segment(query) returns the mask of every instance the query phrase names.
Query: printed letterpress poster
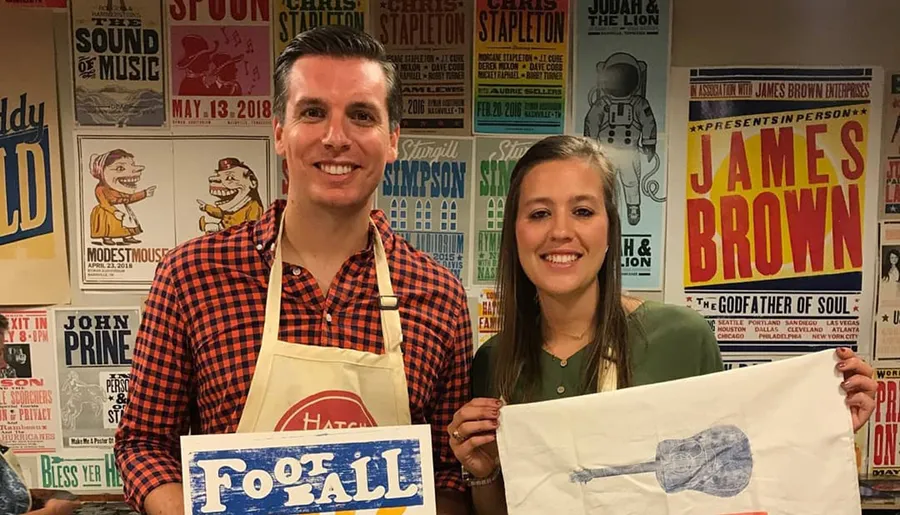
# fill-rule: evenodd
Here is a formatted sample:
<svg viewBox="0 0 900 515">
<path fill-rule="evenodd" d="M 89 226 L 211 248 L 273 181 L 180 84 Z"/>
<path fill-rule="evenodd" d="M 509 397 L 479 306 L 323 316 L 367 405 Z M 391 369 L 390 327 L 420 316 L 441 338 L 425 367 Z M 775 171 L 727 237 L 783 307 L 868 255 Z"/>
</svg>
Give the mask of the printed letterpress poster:
<svg viewBox="0 0 900 515">
<path fill-rule="evenodd" d="M 900 386 L 900 368 L 882 367 L 876 367 L 875 378 L 878 384 L 875 409 L 868 423 L 870 427 L 868 444 L 869 466 L 869 476 L 874 477 L 889 477 L 896 478 L 900 473 L 900 455 L 897 441 L 900 424 L 900 396 L 898 396 L 898 386 Z"/>
<path fill-rule="evenodd" d="M 619 210 L 622 223 L 622 287 L 632 290 L 662 290 L 664 255 L 666 176 L 665 120 L 670 34 L 670 0 L 643 0 L 624 2 L 596 0 L 579 3 L 574 22 L 576 35 L 573 40 L 574 68 L 574 120 L 576 133 L 593 138 L 602 143 L 619 182 Z"/>
<path fill-rule="evenodd" d="M 273 0 L 275 14 L 273 23 L 274 49 L 273 63 L 289 43 L 296 35 L 318 26 L 336 25 L 349 26 L 362 30 L 368 30 L 367 20 L 369 0 Z"/>
<path fill-rule="evenodd" d="M 169 40 L 169 70 L 172 111 L 172 125 L 181 127 L 190 126 L 267 126 L 271 124 L 272 108 L 272 70 L 270 24 L 270 2 L 266 0 L 238 0 L 226 2 L 199 2 L 183 0 L 167 0 Z"/>
<path fill-rule="evenodd" d="M 3 315 L 9 319 L 10 328 L 6 335 L 6 368 L 0 368 L 0 442 L 20 453 L 53 452 L 60 444 L 60 417 L 57 399 L 58 392 L 56 374 L 57 365 L 54 346 L 49 335 L 47 309 L 3 311 Z"/>
<path fill-rule="evenodd" d="M 478 136 L 475 142 L 475 163 L 478 167 L 478 177 L 475 181 L 474 208 L 475 231 L 472 236 L 476 239 L 473 284 L 480 285 L 494 285 L 496 282 L 505 204 L 508 192 L 510 176 L 517 162 L 538 139 L 534 138 L 500 137 Z"/>
<path fill-rule="evenodd" d="M 314 513 L 372 515 L 383 514 L 426 515 L 436 513 L 434 477 L 430 428 L 426 424 L 393 427 L 243 434 L 194 435 L 181 437 L 181 456 L 185 513 L 195 515 L 214 513 L 262 513 L 274 515 L 310 514 Z"/>
<path fill-rule="evenodd" d="M 82 126 L 161 126 L 165 125 L 166 109 L 164 98 L 164 75 L 165 69 L 163 49 L 162 5 L 159 0 L 80 0 L 73 3 L 71 11 L 75 118 L 76 124 Z"/>
<path fill-rule="evenodd" d="M 80 235 L 79 254 L 81 288 L 89 289 L 144 289 L 149 287 L 159 261 L 176 243 L 174 216 L 173 142 L 166 136 L 154 137 L 110 138 L 97 136 L 77 136 L 77 152 L 79 163 L 78 220 L 72 220 Z"/>
<path fill-rule="evenodd" d="M 900 360 L 900 222 L 882 222 L 880 227 L 877 287 L 877 298 L 875 316 L 875 333 L 874 356 L 876 360 Z"/>
<path fill-rule="evenodd" d="M 59 489 L 78 494 L 85 493 L 116 493 L 121 494 L 123 486 L 121 476 L 116 466 L 114 454 L 110 450 L 94 449 L 67 449 L 38 455 L 37 465 L 38 469 L 38 480 L 35 487 L 42 489 Z"/>
<path fill-rule="evenodd" d="M 470 223 L 471 217 L 471 166 L 473 155 L 473 139 L 444 137 L 400 137 L 398 160 L 386 164 L 383 180 L 376 192 L 376 207 L 386 212 L 392 228 L 418 250 L 428 253 L 440 264 L 450 270 L 464 284 L 468 284 L 471 241 Z"/>
<path fill-rule="evenodd" d="M 117 308 L 54 308 L 51 315 L 52 339 L 56 348 L 60 391 L 59 401 L 61 414 L 62 442 L 64 448 L 98 447 L 112 449 L 115 432 L 126 403 L 135 338 L 140 322 L 139 308 Z"/>
<path fill-rule="evenodd" d="M 0 305 L 49 305 L 69 302 L 70 294 L 62 186 L 55 66 L 38 66 L 34 63 L 55 63 L 53 39 L 46 36 L 53 33 L 53 12 L 40 10 L 4 9 L 0 22 L 0 32 L 8 40 L 19 44 L 0 46 L 0 59 L 4 77 L 0 84 L 0 285 Z"/>
<path fill-rule="evenodd" d="M 480 291 L 478 307 L 477 340 L 476 341 L 478 346 L 482 345 L 499 332 L 500 307 L 498 293 L 495 288 L 482 288 Z"/>
<path fill-rule="evenodd" d="M 276 156 L 275 160 L 277 173 L 275 179 L 275 197 L 278 199 L 286 199 L 288 192 L 288 169 L 287 160 L 280 156 Z"/>
<path fill-rule="evenodd" d="M 249 221 L 259 220 L 270 201 L 271 167 L 271 146 L 267 137 L 183 138 L 174 140 L 174 166 L 176 239 L 179 243 L 195 237 L 219 231 Z"/>
<path fill-rule="evenodd" d="M 566 128 L 567 73 L 569 65 L 569 0 L 545 0 L 541 2 L 504 2 L 500 0 L 476 0 L 476 14 L 473 64 L 474 86 L 474 132 L 479 133 L 524 134 L 563 134 Z"/>
<path fill-rule="evenodd" d="M 418 3 L 401 0 L 379 0 L 372 3 L 375 36 L 384 44 L 389 57 L 398 69 L 403 95 L 403 114 L 401 128 L 411 133 L 439 133 L 445 135 L 471 135 L 471 63 L 470 54 L 474 0 L 442 0 Z"/>
<path fill-rule="evenodd" d="M 880 216 L 886 219 L 900 219 L 900 72 L 886 74 L 886 91 L 884 109 L 883 136 L 883 148 L 884 160 L 883 171 L 884 177 L 881 184 L 883 205 L 880 211 Z"/>
<path fill-rule="evenodd" d="M 670 121 L 681 129 L 671 134 L 672 163 L 686 163 L 686 173 L 670 186 L 665 300 L 694 308 L 708 319 L 723 352 L 771 355 L 803 353 L 844 346 L 870 355 L 871 339 L 862 337 L 871 326 L 874 273 L 877 262 L 877 193 L 882 74 L 878 68 L 714 68 L 685 70 L 677 67 L 672 74 L 673 98 L 688 97 L 689 104 L 670 107 Z"/>
</svg>

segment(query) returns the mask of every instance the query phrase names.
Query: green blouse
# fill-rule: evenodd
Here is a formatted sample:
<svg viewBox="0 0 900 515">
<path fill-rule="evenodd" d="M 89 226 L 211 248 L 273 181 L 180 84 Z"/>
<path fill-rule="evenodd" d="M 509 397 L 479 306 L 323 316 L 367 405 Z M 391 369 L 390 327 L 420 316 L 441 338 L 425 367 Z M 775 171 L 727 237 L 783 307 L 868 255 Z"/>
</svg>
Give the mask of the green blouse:
<svg viewBox="0 0 900 515">
<path fill-rule="evenodd" d="M 629 342 L 631 353 L 633 386 L 662 382 L 715 372 L 723 370 L 723 365 L 717 341 L 705 318 L 690 308 L 646 300 L 628 316 Z M 538 400 L 547 400 L 584 394 L 581 390 L 581 372 L 587 355 L 584 348 L 565 360 L 561 360 L 547 352 L 543 352 L 541 358 L 541 385 Z M 472 392 L 474 397 L 497 397 L 492 382 L 493 357 L 497 337 L 492 337 L 479 348 L 474 358 L 472 369 Z"/>
</svg>

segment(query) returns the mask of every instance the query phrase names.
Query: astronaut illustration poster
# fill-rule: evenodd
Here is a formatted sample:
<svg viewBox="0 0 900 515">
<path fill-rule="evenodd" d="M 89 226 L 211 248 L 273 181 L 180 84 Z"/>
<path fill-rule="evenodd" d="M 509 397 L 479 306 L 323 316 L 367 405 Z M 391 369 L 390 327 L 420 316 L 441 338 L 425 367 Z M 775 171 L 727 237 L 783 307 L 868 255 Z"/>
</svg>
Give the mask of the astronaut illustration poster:
<svg viewBox="0 0 900 515">
<path fill-rule="evenodd" d="M 474 267 L 472 284 L 493 286 L 496 282 L 505 204 L 509 186 L 510 176 L 517 162 L 538 139 L 521 137 L 500 137 L 478 136 L 475 143 L 475 162 L 477 173 L 473 205 L 474 231 L 471 236 L 475 241 L 473 250 L 474 256 Z"/>
<path fill-rule="evenodd" d="M 666 139 L 665 135 L 666 101 L 670 35 L 670 0 L 640 0 L 632 2 L 598 1 L 580 2 L 574 16 L 575 36 L 573 43 L 574 65 L 574 132 L 597 139 L 604 147 L 619 180 L 619 210 L 622 223 L 622 273 L 623 287 L 630 290 L 661 290 L 665 257 Z"/>
<path fill-rule="evenodd" d="M 413 247 L 429 254 L 440 264 L 447 268 L 464 284 L 468 284 L 471 243 L 471 191 L 473 151 L 473 138 L 400 136 L 397 161 L 386 163 L 383 180 L 376 191 L 375 202 L 377 208 L 385 212 L 393 230 L 409 241 Z"/>
<path fill-rule="evenodd" d="M 143 291 L 150 287 L 158 261 L 173 247 L 191 238 L 220 230 L 240 222 L 257 219 L 269 202 L 271 148 L 268 136 L 135 136 L 121 139 L 84 135 L 77 138 L 80 190 L 79 202 L 80 224 L 80 285 L 87 290 L 121 289 Z"/>
<path fill-rule="evenodd" d="M 247 221 L 258 220 L 270 203 L 271 175 L 271 146 L 268 138 L 247 136 L 222 138 L 180 138 L 173 141 L 175 200 L 176 239 L 179 243 L 195 237 L 225 229 Z"/>
<path fill-rule="evenodd" d="M 542 2 L 502 2 L 498 0 L 475 0 L 476 15 L 473 59 L 474 132 L 481 134 L 562 134 L 566 131 L 567 93 L 567 71 L 569 67 L 570 0 L 546 0 Z"/>
<path fill-rule="evenodd" d="M 74 91 L 76 124 L 82 126 L 161 126 L 165 123 L 164 80 L 162 5 L 159 0 L 81 0 L 73 3 L 71 8 Z"/>
<path fill-rule="evenodd" d="M 272 106 L 272 40 L 270 30 L 270 17 L 271 3 L 264 0 L 243 0 L 224 2 L 202 2 L 182 0 L 167 0 L 169 57 L 168 61 L 171 104 L 171 124 L 176 127 L 206 127 L 267 126 L 271 124 Z"/>
<path fill-rule="evenodd" d="M 126 403 L 135 338 L 140 322 L 139 308 L 67 308 L 54 308 L 51 313 L 52 340 L 56 349 L 63 448 L 81 448 L 88 447 L 112 449 L 114 435 Z"/>
<path fill-rule="evenodd" d="M 688 98 L 690 102 L 670 102 L 668 120 L 673 129 L 669 136 L 670 163 L 682 163 L 687 173 L 670 176 L 668 216 L 665 301 L 688 305 L 707 318 L 724 353 L 793 354 L 844 346 L 870 356 L 874 287 L 877 263 L 879 157 L 883 74 L 879 68 L 851 67 L 818 68 L 796 67 L 727 67 L 694 69 L 673 68 L 670 78 L 673 98 Z"/>
</svg>

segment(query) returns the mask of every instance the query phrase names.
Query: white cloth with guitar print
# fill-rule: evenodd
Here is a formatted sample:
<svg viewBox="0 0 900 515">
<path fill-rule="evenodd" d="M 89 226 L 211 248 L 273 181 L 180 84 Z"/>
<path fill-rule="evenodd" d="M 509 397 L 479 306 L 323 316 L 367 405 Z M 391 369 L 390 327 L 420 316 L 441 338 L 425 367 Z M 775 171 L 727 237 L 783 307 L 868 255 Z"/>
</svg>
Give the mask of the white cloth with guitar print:
<svg viewBox="0 0 900 515">
<path fill-rule="evenodd" d="M 502 407 L 498 443 L 510 515 L 559 513 L 569 515 L 692 514 L 715 515 L 840 515 L 861 513 L 853 430 L 834 351 L 823 351 L 770 363 L 675 381 L 563 399 Z"/>
</svg>

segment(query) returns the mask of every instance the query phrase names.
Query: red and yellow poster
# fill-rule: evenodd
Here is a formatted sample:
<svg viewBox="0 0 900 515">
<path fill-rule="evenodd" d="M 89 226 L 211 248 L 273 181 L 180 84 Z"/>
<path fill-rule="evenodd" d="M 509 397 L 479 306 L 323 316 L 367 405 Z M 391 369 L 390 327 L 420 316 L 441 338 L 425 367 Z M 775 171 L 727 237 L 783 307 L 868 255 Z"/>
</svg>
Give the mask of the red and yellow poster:
<svg viewBox="0 0 900 515">
<path fill-rule="evenodd" d="M 683 235 L 683 245 L 669 254 L 680 253 L 682 267 L 669 273 L 681 279 L 679 300 L 707 316 L 724 352 L 801 353 L 841 346 L 856 348 L 867 304 L 862 300 L 864 269 L 875 264 L 874 244 L 877 227 L 865 220 L 875 217 L 870 194 L 878 173 L 878 154 L 869 147 L 874 142 L 877 149 L 879 113 L 871 103 L 881 90 L 873 85 L 873 70 L 860 68 L 822 69 L 692 69 L 690 79 L 683 209 L 677 226 L 670 224 L 669 234 Z"/>
<path fill-rule="evenodd" d="M 0 19 L 0 32 L 7 41 L 15 41 L 17 45 L 0 45 L 0 60 L 3 64 L 3 79 L 0 83 L 0 285 L 0 305 L 47 305 L 68 302 L 70 297 L 60 158 L 57 98 L 55 66 L 49 65 L 35 66 L 35 63 L 53 63 L 55 59 L 53 39 L 46 36 L 53 33 L 53 13 L 49 11 L 12 9 L 3 9 Z"/>
</svg>

